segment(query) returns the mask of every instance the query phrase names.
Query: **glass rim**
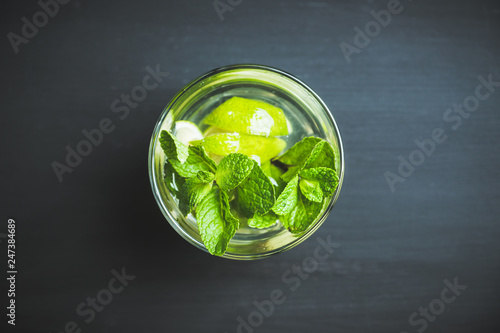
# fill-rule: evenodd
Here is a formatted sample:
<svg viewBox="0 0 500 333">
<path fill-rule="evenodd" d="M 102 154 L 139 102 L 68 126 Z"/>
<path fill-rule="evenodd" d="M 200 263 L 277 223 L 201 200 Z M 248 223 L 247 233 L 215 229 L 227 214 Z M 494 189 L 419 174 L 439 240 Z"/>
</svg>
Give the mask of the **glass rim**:
<svg viewBox="0 0 500 333">
<path fill-rule="evenodd" d="M 180 226 L 174 217 L 164 204 L 155 175 L 155 152 L 156 148 L 159 143 L 158 139 L 163 122 L 178 100 L 194 86 L 209 77 L 228 71 L 243 69 L 253 69 L 269 71 L 281 75 L 290 80 L 296 83 L 312 95 L 319 104 L 330 121 L 335 132 L 334 134 L 337 139 L 338 143 L 339 164 L 340 172 L 338 176 L 339 180 L 337 188 L 320 218 L 309 228 L 292 241 L 282 247 L 261 253 L 244 255 L 227 252 L 220 257 L 228 259 L 249 260 L 262 259 L 288 250 L 300 244 L 312 235 L 324 222 L 330 213 L 338 199 L 343 182 L 345 170 L 344 167 L 344 155 L 342 138 L 336 122 L 328 107 L 318 95 L 305 83 L 293 75 L 280 69 L 269 66 L 256 64 L 245 63 L 219 67 L 207 72 L 196 78 L 184 86 L 169 102 L 160 115 L 157 121 L 152 134 L 149 147 L 148 162 L 148 168 L 149 178 L 155 200 L 166 219 L 176 232 L 180 234 L 183 238 L 193 245 L 207 253 L 209 253 L 203 243 L 194 238 Z"/>
</svg>

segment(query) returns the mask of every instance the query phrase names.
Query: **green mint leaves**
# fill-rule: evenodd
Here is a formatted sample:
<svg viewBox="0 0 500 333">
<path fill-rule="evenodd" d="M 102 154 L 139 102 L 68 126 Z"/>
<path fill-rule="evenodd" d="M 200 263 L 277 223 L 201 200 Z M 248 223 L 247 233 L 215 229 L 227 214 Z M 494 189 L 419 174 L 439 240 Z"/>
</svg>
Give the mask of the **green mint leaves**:
<svg viewBox="0 0 500 333">
<path fill-rule="evenodd" d="M 189 146 L 189 147 L 182 143 L 174 136 L 167 131 L 163 130 L 159 139 L 161 146 L 164 151 L 167 158 L 171 165 L 178 175 L 187 178 L 193 177 L 197 175 L 199 171 L 212 172 L 216 171 L 217 167 L 214 161 L 210 157 L 209 158 L 202 146 Z"/>
<path fill-rule="evenodd" d="M 278 216 L 271 211 L 264 215 L 256 214 L 251 218 L 248 219 L 248 225 L 253 228 L 261 229 L 268 228 L 276 224 L 277 220 L 278 220 Z"/>
<path fill-rule="evenodd" d="M 279 162 L 287 166 L 288 170 L 280 177 L 288 183 L 278 198 L 272 210 L 280 216 L 280 220 L 287 229 L 293 233 L 300 233 L 306 231 L 311 224 L 318 218 L 322 211 L 326 198 L 333 194 L 338 185 L 338 177 L 335 168 L 335 154 L 331 145 L 327 142 L 318 138 L 306 137 L 295 145 L 278 159 Z"/>
<path fill-rule="evenodd" d="M 175 159 L 183 163 L 187 160 L 189 154 L 187 146 L 183 144 L 174 136 L 167 131 L 162 131 L 159 141 L 164 152 L 168 159 Z"/>
<path fill-rule="evenodd" d="M 281 177 L 284 181 L 289 182 L 298 172 L 306 162 L 314 148 L 322 140 L 314 137 L 306 137 L 301 141 L 297 143 L 278 159 L 281 163 L 289 166 L 288 171 Z"/>
<path fill-rule="evenodd" d="M 191 214 L 195 216 L 202 241 L 211 254 L 220 256 L 224 254 L 230 241 L 240 226 L 240 222 L 230 210 L 236 211 L 240 218 L 246 219 L 248 227 L 260 229 L 272 227 L 279 222 L 292 233 L 296 234 L 306 231 L 316 220 L 323 210 L 328 198 L 334 193 L 339 181 L 335 168 L 335 154 L 331 145 L 322 139 L 308 136 L 296 144 L 276 160 L 268 161 L 261 166 L 251 158 L 240 153 L 231 153 L 221 159 L 218 165 L 209 157 L 201 145 L 186 146 L 167 131 L 162 131 L 160 139 L 161 146 L 167 158 L 165 166 L 165 182 L 167 187 L 179 202 L 178 206 L 183 215 Z"/>
<path fill-rule="evenodd" d="M 214 189 L 205 196 L 198 205 L 196 215 L 199 231 L 203 242 L 211 254 L 220 256 L 224 254 L 231 239 L 234 235 L 239 226 L 239 221 L 231 214 L 229 205 L 228 196 L 225 192 L 214 186 Z"/>
<path fill-rule="evenodd" d="M 210 172 L 199 171 L 197 176 L 190 178 L 186 179 L 178 195 L 179 199 L 179 207 L 181 211 L 184 215 L 194 211 L 199 202 L 209 193 L 213 186 L 214 174 Z"/>
<path fill-rule="evenodd" d="M 312 181 L 305 179 L 301 179 L 299 185 L 301 192 L 308 200 L 319 203 L 322 202 L 323 196 L 323 192 L 318 181 Z"/>
<path fill-rule="evenodd" d="M 195 176 L 201 171 L 210 172 L 215 173 L 217 167 L 215 163 L 206 153 L 203 147 L 199 146 L 189 146 L 188 151 L 188 155 L 187 159 L 183 163 L 180 159 L 172 158 L 169 159 L 173 167 L 179 175 L 186 178 L 190 178 Z"/>
<path fill-rule="evenodd" d="M 275 202 L 275 193 L 273 185 L 268 177 L 264 173 L 257 163 L 252 160 L 254 166 L 251 172 L 244 182 L 238 188 L 238 201 L 239 207 L 243 215 L 250 217 L 256 214 L 264 215 L 272 208 Z"/>
<path fill-rule="evenodd" d="M 325 141 L 321 141 L 316 144 L 313 149 L 309 157 L 306 161 L 303 167 L 305 169 L 320 167 L 335 168 L 335 157 L 334 152 L 332 146 Z"/>
<path fill-rule="evenodd" d="M 290 212 L 279 217 L 283 224 L 291 233 L 296 234 L 306 231 L 311 224 L 315 221 L 322 211 L 323 205 L 322 203 L 317 203 L 306 199 L 303 195 L 299 193 L 296 204 Z"/>
<path fill-rule="evenodd" d="M 296 175 L 286 186 L 281 194 L 277 199 L 275 204 L 272 209 L 276 214 L 280 215 L 284 215 L 290 212 L 296 205 L 298 198 L 298 180 L 300 179 Z"/>
<path fill-rule="evenodd" d="M 320 167 L 316 168 L 313 168 L 302 170 L 299 174 L 303 180 L 318 181 L 323 193 L 328 196 L 332 195 L 337 187 L 339 180 L 337 174 L 333 169 L 325 167 Z"/>
<path fill-rule="evenodd" d="M 283 163 L 289 165 L 298 165 L 303 162 L 307 160 L 316 144 L 322 140 L 315 137 L 306 137 L 301 141 L 297 143 L 293 146 L 286 152 L 282 156 L 277 159 Z"/>
<path fill-rule="evenodd" d="M 248 177 L 254 167 L 254 161 L 247 156 L 239 153 L 230 154 L 221 160 L 217 169 L 216 176 L 219 187 L 223 190 L 231 190 L 237 187 L 242 181 Z"/>
</svg>

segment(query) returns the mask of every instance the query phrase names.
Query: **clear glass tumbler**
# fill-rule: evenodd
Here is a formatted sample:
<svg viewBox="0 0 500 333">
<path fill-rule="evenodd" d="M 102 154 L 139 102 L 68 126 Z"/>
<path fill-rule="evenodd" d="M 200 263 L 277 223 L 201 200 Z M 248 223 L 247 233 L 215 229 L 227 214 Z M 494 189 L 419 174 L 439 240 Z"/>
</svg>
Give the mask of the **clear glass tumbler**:
<svg viewBox="0 0 500 333">
<path fill-rule="evenodd" d="M 280 223 L 267 229 L 240 228 L 230 242 L 223 257 L 232 259 L 247 260 L 262 258 L 285 251 L 299 244 L 315 232 L 325 220 L 331 211 L 339 195 L 344 177 L 344 162 L 342 142 L 339 130 L 333 117 L 327 107 L 317 94 L 303 82 L 284 71 L 266 66 L 249 64 L 243 64 L 223 67 L 211 71 L 199 77 L 184 87 L 170 102 L 162 113 L 153 131 L 149 151 L 149 175 L 153 193 L 162 213 L 174 229 L 189 242 L 200 249 L 207 251 L 199 234 L 195 218 L 190 215 L 184 217 L 179 210 L 176 200 L 169 191 L 164 180 L 165 157 L 159 142 L 161 130 L 171 131 L 178 120 L 190 120 L 198 125 L 209 112 L 229 98 L 236 96 L 260 100 L 280 107 L 287 117 L 291 131 L 285 139 L 289 148 L 306 136 L 316 136 L 329 142 L 334 148 L 336 155 L 335 167 L 339 178 L 339 185 L 324 207 L 323 212 L 306 231 L 298 235 L 291 234 Z"/>
</svg>

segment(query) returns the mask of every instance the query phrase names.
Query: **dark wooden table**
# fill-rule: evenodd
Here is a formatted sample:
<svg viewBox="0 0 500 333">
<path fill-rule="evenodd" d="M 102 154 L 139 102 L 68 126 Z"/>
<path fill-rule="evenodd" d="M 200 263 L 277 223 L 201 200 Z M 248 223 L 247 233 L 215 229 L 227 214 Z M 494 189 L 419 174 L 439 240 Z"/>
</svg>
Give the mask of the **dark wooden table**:
<svg viewBox="0 0 500 333">
<path fill-rule="evenodd" d="M 500 2 L 491 0 L 460 1 L 402 0 L 399 5 L 393 1 L 228 1 L 194 1 L 73 1 L 55 6 L 54 1 L 41 0 L 51 15 L 41 14 L 42 6 L 33 0 L 2 2 L 0 26 L 3 37 L 1 48 L 1 224 L 1 323 L 7 332 L 362 332 L 499 332 L 500 288 L 500 142 Z M 346 175 L 340 198 L 325 224 L 308 241 L 285 253 L 256 262 L 238 262 L 212 257 L 188 244 L 166 223 L 152 196 L 147 171 L 147 154 L 151 132 L 164 106 L 187 82 L 214 68 L 233 63 L 259 63 L 284 69 L 308 83 L 326 102 L 340 126 L 346 153 Z M 16 326 L 8 325 L 7 248 L 7 219 L 16 221 Z M 66 165 L 67 146 L 75 150 L 87 132 L 100 126 L 108 132 L 89 149 L 93 151 L 64 171 L 61 183 L 53 169 L 54 161 Z M 148 68 L 170 73 L 157 76 L 158 85 L 137 102 L 115 113 L 123 94 L 138 94 Z M 298 271 L 319 245 L 317 237 L 339 244 L 325 261 Z"/>
</svg>

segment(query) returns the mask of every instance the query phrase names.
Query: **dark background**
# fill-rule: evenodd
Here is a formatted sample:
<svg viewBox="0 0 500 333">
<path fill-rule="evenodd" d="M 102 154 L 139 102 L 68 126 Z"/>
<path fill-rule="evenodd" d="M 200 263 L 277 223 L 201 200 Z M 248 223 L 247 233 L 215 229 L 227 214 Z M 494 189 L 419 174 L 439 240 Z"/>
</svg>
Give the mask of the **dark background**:
<svg viewBox="0 0 500 333">
<path fill-rule="evenodd" d="M 387 1 L 244 1 L 219 18 L 211 1 L 70 1 L 15 54 L 6 34 L 21 34 L 23 15 L 30 19 L 40 8 L 35 1 L 3 1 L 0 17 L 2 37 L 0 70 L 1 98 L 0 164 L 1 182 L 1 237 L 6 235 L 8 217 L 17 220 L 16 328 L 6 325 L 7 286 L 5 282 L 7 238 L 0 238 L 2 279 L 0 324 L 9 332 L 63 332 L 67 322 L 75 321 L 84 332 L 237 332 L 237 316 L 245 318 L 256 309 L 252 302 L 266 300 L 274 288 L 284 290 L 287 298 L 254 332 L 414 332 L 425 327 L 409 325 L 409 315 L 440 297 L 446 279 L 469 287 L 424 329 L 428 332 L 499 332 L 500 288 L 499 163 L 500 87 L 455 131 L 442 118 L 446 110 L 474 93 L 480 75 L 500 82 L 500 2 L 492 0 L 448 1 L 402 0 L 403 9 L 348 65 L 338 45 L 342 42 L 353 44 L 354 30 L 373 20 L 370 11 L 386 9 Z M 242 263 L 210 256 L 187 243 L 167 223 L 154 201 L 147 174 L 147 154 L 152 129 L 165 105 L 187 82 L 216 67 L 246 62 L 269 65 L 288 71 L 308 83 L 330 108 L 341 130 L 346 157 L 346 178 L 336 207 L 316 235 L 292 250 L 264 260 Z M 51 167 L 53 161 L 64 163 L 67 144 L 74 148 L 83 137 L 81 130 L 96 128 L 102 118 L 110 118 L 116 127 L 60 184 Z M 416 147 L 414 140 L 430 138 L 433 128 L 444 128 L 448 138 L 392 193 L 383 174 L 387 171 L 397 173 L 399 154 L 406 158 Z M 293 292 L 281 275 L 313 253 L 317 245 L 316 236 L 329 237 L 342 246 Z M 141 83 L 147 68 L 157 66 L 171 74 L 121 121 L 110 109 L 111 102 Z M 113 270 L 123 269 L 137 277 L 87 324 L 75 311 L 78 305 L 108 286 Z"/>
</svg>

